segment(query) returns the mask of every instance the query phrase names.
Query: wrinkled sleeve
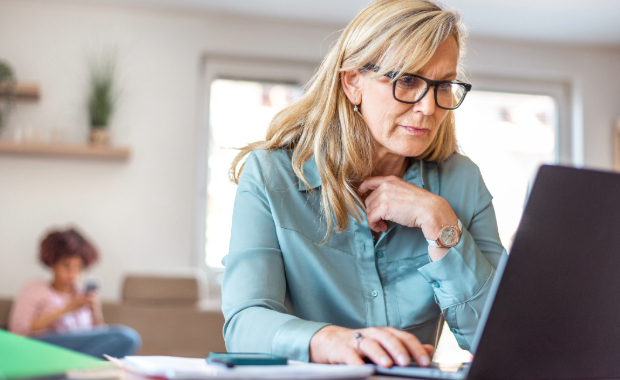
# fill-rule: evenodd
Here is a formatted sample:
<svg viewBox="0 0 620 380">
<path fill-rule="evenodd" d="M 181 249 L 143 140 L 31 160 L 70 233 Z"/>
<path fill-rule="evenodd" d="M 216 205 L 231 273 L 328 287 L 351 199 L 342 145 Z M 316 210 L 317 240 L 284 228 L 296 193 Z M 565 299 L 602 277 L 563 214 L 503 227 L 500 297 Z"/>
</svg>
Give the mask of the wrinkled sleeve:
<svg viewBox="0 0 620 380">
<path fill-rule="evenodd" d="M 229 253 L 223 260 L 225 268 L 222 286 L 223 312 L 225 319 L 223 332 L 228 352 L 252 352 L 267 353 L 283 356 L 293 360 L 309 361 L 309 342 L 316 331 L 328 324 L 303 320 L 290 314 L 284 305 L 286 290 L 286 280 L 283 259 L 280 249 L 269 199 L 267 195 L 266 179 L 255 152 L 251 153 L 246 162 L 239 183 L 235 200 Z"/>
<path fill-rule="evenodd" d="M 442 311 L 446 321 L 461 348 L 469 350 L 472 342 L 473 337 L 493 279 L 497 265 L 501 256 L 506 254 L 499 237 L 495 213 L 492 203 L 492 197 L 485 185 L 478 170 L 476 192 L 473 200 L 475 204 L 474 215 L 471 221 L 460 220 L 463 224 L 463 231 L 460 242 L 450 249 L 442 259 L 429 263 L 418 269 L 421 274 L 433 287 L 436 300 Z"/>
</svg>

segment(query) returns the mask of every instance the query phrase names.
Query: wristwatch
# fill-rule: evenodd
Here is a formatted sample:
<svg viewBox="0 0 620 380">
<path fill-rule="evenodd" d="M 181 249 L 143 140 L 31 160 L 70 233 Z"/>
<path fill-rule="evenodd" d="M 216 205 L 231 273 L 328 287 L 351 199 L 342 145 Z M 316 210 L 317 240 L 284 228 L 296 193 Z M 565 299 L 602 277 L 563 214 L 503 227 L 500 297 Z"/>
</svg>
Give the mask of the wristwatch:
<svg viewBox="0 0 620 380">
<path fill-rule="evenodd" d="M 446 225 L 441 228 L 438 234 L 438 237 L 434 240 L 426 239 L 429 245 L 429 246 L 443 248 L 450 248 L 456 245 L 460 240 L 462 232 L 462 224 L 459 219 L 457 225 Z"/>
</svg>

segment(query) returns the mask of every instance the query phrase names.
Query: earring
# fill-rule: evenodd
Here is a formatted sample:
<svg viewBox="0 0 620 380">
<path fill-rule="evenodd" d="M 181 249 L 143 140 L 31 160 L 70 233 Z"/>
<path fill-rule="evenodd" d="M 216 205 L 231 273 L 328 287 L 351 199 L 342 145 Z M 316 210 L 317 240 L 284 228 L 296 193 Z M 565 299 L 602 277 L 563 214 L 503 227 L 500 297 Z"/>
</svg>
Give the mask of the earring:
<svg viewBox="0 0 620 380">
<path fill-rule="evenodd" d="M 361 116 L 362 116 L 359 107 L 358 109 L 358 105 L 354 105 L 354 111 L 356 112 Z"/>
</svg>

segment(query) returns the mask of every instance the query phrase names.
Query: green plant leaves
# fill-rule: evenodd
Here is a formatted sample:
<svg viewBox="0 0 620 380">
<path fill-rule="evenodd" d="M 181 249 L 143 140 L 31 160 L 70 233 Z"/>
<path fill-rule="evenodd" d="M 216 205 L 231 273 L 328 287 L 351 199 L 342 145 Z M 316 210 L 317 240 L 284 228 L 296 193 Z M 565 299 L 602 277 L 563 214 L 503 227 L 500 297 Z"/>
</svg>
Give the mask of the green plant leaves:
<svg viewBox="0 0 620 380">
<path fill-rule="evenodd" d="M 111 54 L 98 61 L 91 61 L 90 66 L 90 88 L 88 100 L 88 108 L 91 126 L 94 128 L 105 128 L 109 126 L 109 123 L 115 108 L 116 98 L 115 88 L 116 58 L 116 54 Z"/>
</svg>

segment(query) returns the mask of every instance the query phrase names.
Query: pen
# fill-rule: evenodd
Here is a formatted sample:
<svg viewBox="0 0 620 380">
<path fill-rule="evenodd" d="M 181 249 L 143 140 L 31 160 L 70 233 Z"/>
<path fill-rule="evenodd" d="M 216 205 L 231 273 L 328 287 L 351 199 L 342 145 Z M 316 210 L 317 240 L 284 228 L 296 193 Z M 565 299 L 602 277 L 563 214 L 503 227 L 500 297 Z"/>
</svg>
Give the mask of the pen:
<svg viewBox="0 0 620 380">
<path fill-rule="evenodd" d="M 229 361 L 228 361 L 221 359 L 209 357 L 207 358 L 206 359 L 207 363 L 212 364 L 224 365 L 225 366 L 228 368 L 232 368 L 235 367 L 235 364 Z"/>
</svg>

